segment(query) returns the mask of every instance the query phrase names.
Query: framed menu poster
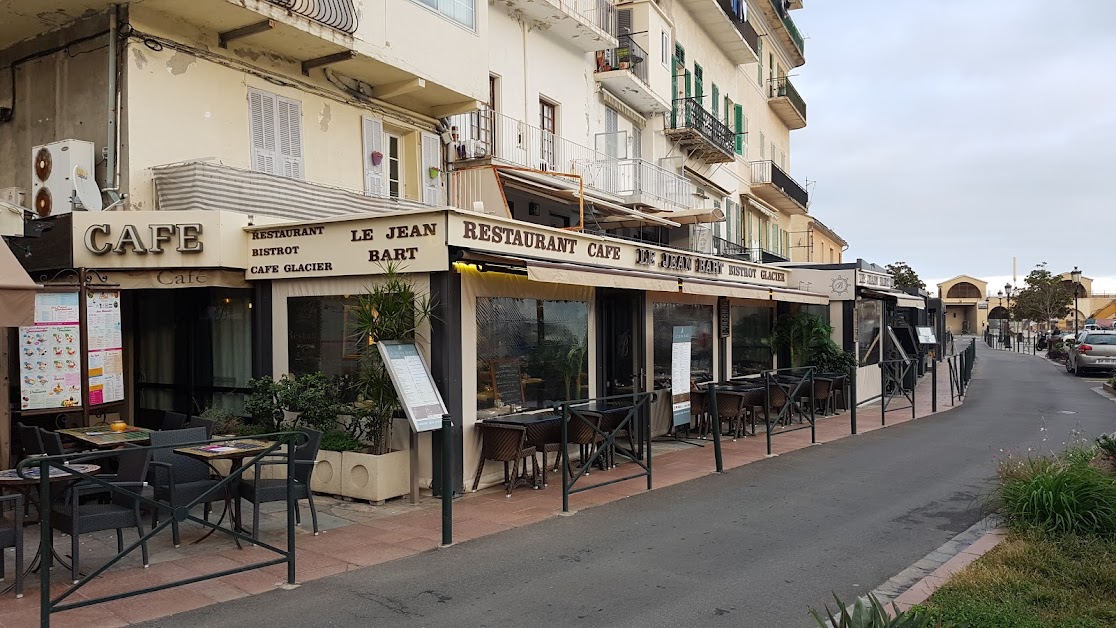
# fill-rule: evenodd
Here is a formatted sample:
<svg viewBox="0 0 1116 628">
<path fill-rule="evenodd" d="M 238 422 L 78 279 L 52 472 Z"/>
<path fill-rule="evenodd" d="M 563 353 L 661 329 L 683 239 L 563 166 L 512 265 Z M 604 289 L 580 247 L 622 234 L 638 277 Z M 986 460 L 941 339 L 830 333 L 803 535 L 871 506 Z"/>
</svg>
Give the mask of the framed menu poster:
<svg viewBox="0 0 1116 628">
<path fill-rule="evenodd" d="M 20 410 L 39 410 L 61 408 L 81 408 L 80 335 L 79 293 L 75 292 L 42 292 L 36 294 L 34 325 L 19 328 L 19 350 Z"/>
<path fill-rule="evenodd" d="M 88 375 L 89 405 L 95 406 L 124 400 L 124 375 L 123 370 L 120 295 L 119 291 L 96 291 L 92 290 L 87 293 L 86 305 L 88 338 Z"/>
</svg>

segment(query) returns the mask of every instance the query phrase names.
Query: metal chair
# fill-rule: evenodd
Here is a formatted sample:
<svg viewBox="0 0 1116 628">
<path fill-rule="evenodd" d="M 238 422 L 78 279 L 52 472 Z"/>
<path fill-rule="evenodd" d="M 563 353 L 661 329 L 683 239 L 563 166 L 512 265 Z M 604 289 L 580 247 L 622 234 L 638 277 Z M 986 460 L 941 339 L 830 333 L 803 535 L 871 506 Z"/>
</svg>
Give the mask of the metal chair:
<svg viewBox="0 0 1116 628">
<path fill-rule="evenodd" d="M 700 438 L 704 438 L 708 430 L 709 420 L 709 411 L 708 394 L 707 390 L 702 389 L 690 391 L 690 412 L 694 426 Z"/>
<path fill-rule="evenodd" d="M 118 552 L 123 552 L 123 528 L 135 527 L 141 539 L 144 535 L 139 499 L 114 490 L 106 503 L 84 502 L 80 498 L 86 493 L 103 492 L 107 489 L 103 485 L 76 483 L 69 488 L 67 498 L 53 508 L 51 519 L 52 528 L 71 536 L 71 575 L 75 584 L 79 579 L 80 568 L 79 561 L 79 535 L 108 530 L 116 530 Z M 145 480 L 150 459 L 150 450 L 127 447 L 124 452 L 117 454 L 119 466 L 113 485 L 139 494 L 146 485 Z M 141 545 L 143 565 L 147 567 L 149 563 L 147 544 L 145 540 Z"/>
<path fill-rule="evenodd" d="M 166 431 L 173 430 L 178 430 L 187 427 L 188 418 L 186 414 L 172 411 L 166 411 L 164 415 L 160 430 Z"/>
<path fill-rule="evenodd" d="M 530 485 L 525 472 L 522 475 L 519 471 L 519 461 L 523 461 L 526 468 L 526 459 L 531 458 L 533 477 L 537 477 L 536 447 L 526 445 L 526 428 L 521 426 L 495 423 L 480 423 L 476 426 L 481 436 L 481 454 L 472 489 L 474 492 L 478 489 L 485 462 L 489 460 L 504 463 L 504 481 L 507 497 L 511 497 L 513 489 L 521 484 Z"/>
<path fill-rule="evenodd" d="M 296 522 L 300 523 L 300 513 L 297 502 L 307 498 L 311 514 L 313 531 L 315 535 L 319 534 L 317 515 L 312 492 L 310 488 L 311 477 L 316 463 L 322 432 L 306 428 L 298 428 L 307 438 L 306 442 L 294 449 L 294 493 Z M 287 479 L 261 479 L 260 467 L 272 465 L 287 465 L 286 455 L 278 459 L 274 457 L 257 462 L 254 477 L 250 479 L 240 479 L 237 485 L 237 495 L 253 504 L 253 519 L 252 538 L 259 539 L 260 503 L 286 501 L 288 484 Z M 242 526 L 242 519 L 240 515 L 240 499 L 236 499 L 237 526 Z"/>
<path fill-rule="evenodd" d="M 17 599 L 23 597 L 23 533 L 24 507 L 22 495 L 15 494 L 11 495 L 0 496 L 0 581 L 6 574 L 4 548 L 12 547 L 15 551 L 15 591 Z M 9 520 L 3 516 L 5 506 L 11 504 L 13 511 L 13 518 Z"/>
<path fill-rule="evenodd" d="M 224 492 L 212 492 L 220 481 L 212 477 L 210 467 L 204 462 L 173 452 L 173 446 L 206 441 L 204 427 L 183 429 L 152 432 L 150 437 L 151 447 L 166 447 L 152 450 L 152 455 L 150 480 L 153 487 L 153 498 L 168 505 L 171 511 L 173 543 L 175 547 L 180 547 L 180 533 L 178 520 L 173 517 L 175 506 L 188 504 L 208 494 L 208 498 L 204 503 L 203 515 L 207 522 L 211 511 L 211 502 L 225 500 Z M 160 508 L 154 508 L 152 514 L 152 528 L 158 525 Z"/>
</svg>

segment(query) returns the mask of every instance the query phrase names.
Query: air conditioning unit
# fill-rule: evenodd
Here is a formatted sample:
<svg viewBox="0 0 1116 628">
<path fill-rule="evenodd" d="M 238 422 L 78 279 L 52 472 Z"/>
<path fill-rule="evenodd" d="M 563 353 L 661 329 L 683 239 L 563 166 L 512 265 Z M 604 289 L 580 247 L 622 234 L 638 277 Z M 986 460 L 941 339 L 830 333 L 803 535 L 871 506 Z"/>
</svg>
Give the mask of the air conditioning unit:
<svg viewBox="0 0 1116 628">
<path fill-rule="evenodd" d="M 34 147 L 32 151 L 32 179 L 30 203 L 32 212 L 36 218 L 44 218 L 69 213 L 75 209 L 99 211 L 103 208 L 101 193 L 94 176 L 94 146 L 92 142 L 71 139 Z"/>
<path fill-rule="evenodd" d="M 24 189 L 14 187 L 0 189 L 0 235 L 22 237 L 24 233 L 23 223 L 24 213 L 20 208 L 26 208 L 26 193 Z"/>
</svg>

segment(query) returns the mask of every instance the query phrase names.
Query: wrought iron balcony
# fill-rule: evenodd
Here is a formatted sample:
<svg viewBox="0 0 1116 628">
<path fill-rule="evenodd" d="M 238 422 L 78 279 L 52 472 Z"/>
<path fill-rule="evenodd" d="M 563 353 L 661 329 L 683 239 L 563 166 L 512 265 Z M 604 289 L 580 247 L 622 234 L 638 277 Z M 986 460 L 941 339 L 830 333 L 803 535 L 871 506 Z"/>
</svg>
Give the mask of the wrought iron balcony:
<svg viewBox="0 0 1116 628">
<path fill-rule="evenodd" d="M 320 23 L 351 35 L 356 32 L 359 24 L 357 14 L 352 0 L 268 0 L 268 2 L 284 8 L 291 12 L 316 21 Z"/>
<path fill-rule="evenodd" d="M 702 106 L 696 98 L 684 98 L 674 100 L 674 106 L 667 122 L 666 135 L 690 153 L 692 157 L 711 163 L 721 163 L 730 162 L 735 159 L 735 133 Z"/>
<path fill-rule="evenodd" d="M 794 68 L 805 64 L 804 50 L 804 39 L 789 14 L 791 4 L 784 0 L 769 0 L 769 3 L 760 3 L 769 21 L 774 26 L 774 30 L 792 58 Z"/>
<path fill-rule="evenodd" d="M 746 20 L 745 0 L 673 0 L 677 4 L 683 5 L 695 22 L 699 24 L 718 48 L 735 66 L 757 62 L 758 36 L 752 26 Z"/>
<path fill-rule="evenodd" d="M 771 93 L 768 101 L 770 106 L 789 129 L 793 130 L 805 127 L 807 123 L 806 114 L 806 103 L 786 76 L 774 78 L 771 82 Z"/>
<path fill-rule="evenodd" d="M 752 190 L 754 194 L 779 210 L 792 214 L 805 214 L 809 206 L 808 193 L 805 188 L 782 170 L 778 165 L 771 161 L 757 161 L 751 163 L 752 177 Z"/>
<path fill-rule="evenodd" d="M 654 92 L 651 87 L 648 74 L 648 53 L 629 35 L 621 35 L 618 39 L 618 47 L 597 51 L 595 79 L 626 104 L 641 113 L 649 114 L 667 112 L 670 104 Z"/>
</svg>

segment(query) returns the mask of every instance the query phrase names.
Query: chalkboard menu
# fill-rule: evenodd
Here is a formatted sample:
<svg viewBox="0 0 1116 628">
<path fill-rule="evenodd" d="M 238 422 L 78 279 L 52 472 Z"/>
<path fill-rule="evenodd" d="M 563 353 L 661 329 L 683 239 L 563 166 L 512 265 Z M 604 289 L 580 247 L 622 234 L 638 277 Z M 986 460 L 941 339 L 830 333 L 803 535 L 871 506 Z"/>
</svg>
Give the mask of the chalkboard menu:
<svg viewBox="0 0 1116 628">
<path fill-rule="evenodd" d="M 730 307 L 729 300 L 725 297 L 719 297 L 718 304 L 719 326 L 719 337 L 724 338 L 729 337 L 731 333 L 730 314 Z"/>
<path fill-rule="evenodd" d="M 523 401 L 523 384 L 520 364 L 518 359 L 490 360 L 490 371 L 497 396 L 503 405 L 521 405 Z"/>
</svg>

